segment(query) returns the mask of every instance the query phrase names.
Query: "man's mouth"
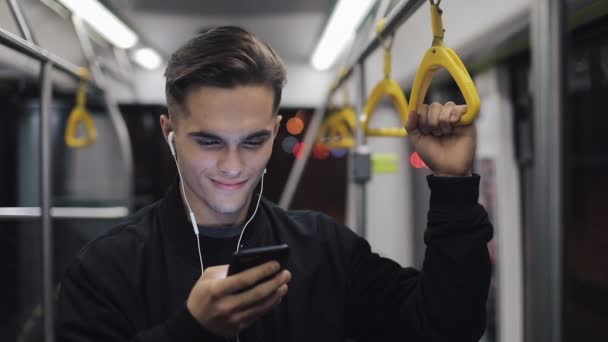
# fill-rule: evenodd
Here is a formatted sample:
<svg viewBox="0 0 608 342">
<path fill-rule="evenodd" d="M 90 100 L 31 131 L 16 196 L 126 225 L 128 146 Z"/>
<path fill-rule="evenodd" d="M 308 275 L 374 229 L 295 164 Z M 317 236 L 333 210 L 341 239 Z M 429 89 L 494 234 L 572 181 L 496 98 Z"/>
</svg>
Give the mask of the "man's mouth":
<svg viewBox="0 0 608 342">
<path fill-rule="evenodd" d="M 241 189 L 246 183 L 248 181 L 224 181 L 211 179 L 212 182 L 215 187 L 222 190 L 228 191 L 232 191 Z"/>
</svg>

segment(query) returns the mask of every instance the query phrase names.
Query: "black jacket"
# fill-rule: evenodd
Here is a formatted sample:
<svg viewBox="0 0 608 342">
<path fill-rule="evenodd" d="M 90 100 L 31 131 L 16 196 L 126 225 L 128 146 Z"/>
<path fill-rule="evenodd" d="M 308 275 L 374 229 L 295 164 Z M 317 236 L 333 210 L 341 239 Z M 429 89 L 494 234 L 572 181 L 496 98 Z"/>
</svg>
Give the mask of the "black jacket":
<svg viewBox="0 0 608 342">
<path fill-rule="evenodd" d="M 484 331 L 486 300 L 491 270 L 486 245 L 492 235 L 492 227 L 482 206 L 478 204 L 479 176 L 464 178 L 441 178 L 429 176 L 428 181 L 431 191 L 428 225 L 424 238 L 427 248 L 422 271 L 401 267 L 395 262 L 372 253 L 367 242 L 326 215 L 309 211 L 286 211 L 263 199 L 256 216 L 245 232 L 244 241 L 245 248 L 285 243 L 291 248 L 288 270 L 292 273 L 288 294 L 281 304 L 242 334 L 240 341 L 344 341 L 348 338 L 361 341 L 478 341 Z M 185 307 L 185 302 L 200 273 L 196 242 L 177 190 L 174 186 L 163 199 L 135 214 L 122 224 L 112 229 L 86 246 L 67 271 L 63 280 L 58 309 L 58 336 L 60 341 L 213 341 L 217 339 L 196 322 Z"/>
</svg>

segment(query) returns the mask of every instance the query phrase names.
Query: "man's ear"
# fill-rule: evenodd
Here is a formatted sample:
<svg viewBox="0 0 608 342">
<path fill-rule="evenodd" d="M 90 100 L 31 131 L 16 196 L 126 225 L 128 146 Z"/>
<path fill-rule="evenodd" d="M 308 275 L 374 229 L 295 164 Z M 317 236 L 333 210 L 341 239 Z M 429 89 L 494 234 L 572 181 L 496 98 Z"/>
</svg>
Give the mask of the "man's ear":
<svg viewBox="0 0 608 342">
<path fill-rule="evenodd" d="M 282 120 L 282 116 L 279 114 L 277 114 L 275 118 L 273 133 L 273 137 L 274 135 L 275 139 L 278 133 L 279 127 L 280 129 L 280 124 Z"/>
<path fill-rule="evenodd" d="M 172 131 L 174 131 L 174 128 L 172 124 L 171 119 L 167 114 L 162 114 L 159 119 L 161 128 L 162 130 L 163 136 L 166 142 L 168 142 L 168 134 Z"/>
</svg>

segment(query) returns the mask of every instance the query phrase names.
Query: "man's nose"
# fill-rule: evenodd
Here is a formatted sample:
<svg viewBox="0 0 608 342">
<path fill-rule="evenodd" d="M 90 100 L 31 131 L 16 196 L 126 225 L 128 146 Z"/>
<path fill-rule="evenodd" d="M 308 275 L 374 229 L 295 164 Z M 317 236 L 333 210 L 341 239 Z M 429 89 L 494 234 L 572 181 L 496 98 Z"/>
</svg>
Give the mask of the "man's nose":
<svg viewBox="0 0 608 342">
<path fill-rule="evenodd" d="M 243 164 L 241 160 L 240 156 L 237 150 L 232 149 L 228 149 L 223 154 L 218 162 L 219 169 L 222 174 L 231 177 L 236 177 L 240 176 Z"/>
</svg>

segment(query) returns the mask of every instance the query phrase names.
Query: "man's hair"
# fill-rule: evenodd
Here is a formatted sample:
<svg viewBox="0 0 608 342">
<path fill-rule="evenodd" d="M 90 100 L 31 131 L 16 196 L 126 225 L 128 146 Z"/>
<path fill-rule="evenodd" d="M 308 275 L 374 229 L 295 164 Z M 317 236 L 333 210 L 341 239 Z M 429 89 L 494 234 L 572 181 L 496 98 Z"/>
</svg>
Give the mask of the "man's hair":
<svg viewBox="0 0 608 342">
<path fill-rule="evenodd" d="M 267 44 L 259 40 L 251 33 L 241 28 L 233 26 L 222 26 L 205 31 L 192 39 L 172 54 L 170 58 L 165 72 L 166 82 L 165 92 L 170 112 L 187 112 L 184 104 L 188 91 L 199 86 L 210 86 L 224 88 L 233 88 L 237 86 L 258 85 L 270 86 L 274 91 L 273 114 L 277 112 L 286 78 L 286 72 L 283 62 L 274 50 Z"/>
</svg>

